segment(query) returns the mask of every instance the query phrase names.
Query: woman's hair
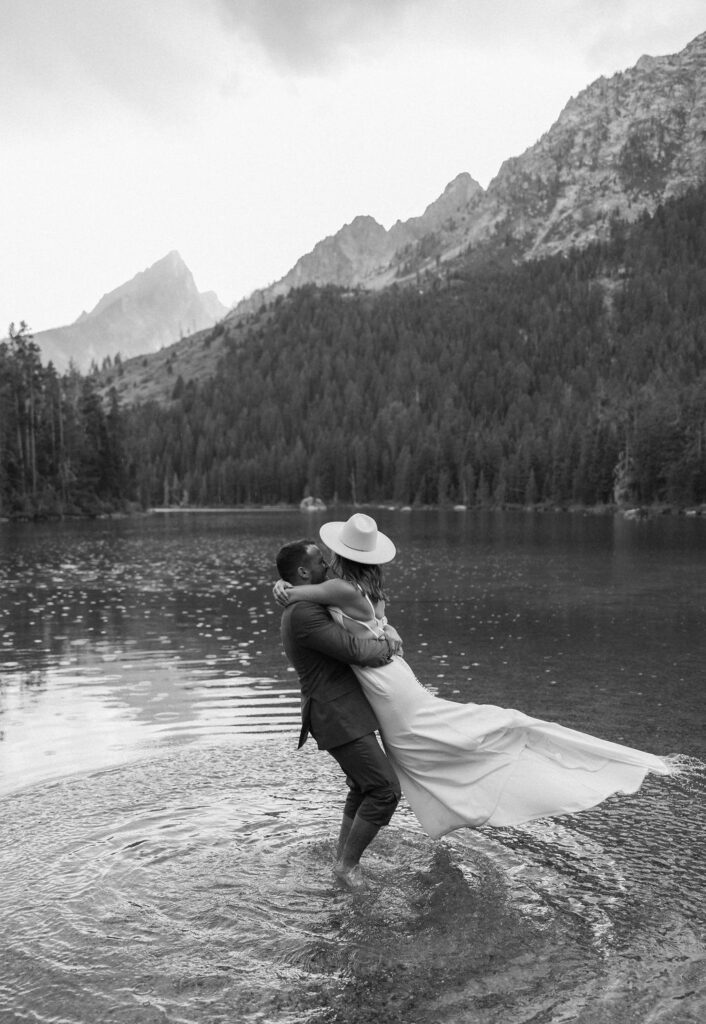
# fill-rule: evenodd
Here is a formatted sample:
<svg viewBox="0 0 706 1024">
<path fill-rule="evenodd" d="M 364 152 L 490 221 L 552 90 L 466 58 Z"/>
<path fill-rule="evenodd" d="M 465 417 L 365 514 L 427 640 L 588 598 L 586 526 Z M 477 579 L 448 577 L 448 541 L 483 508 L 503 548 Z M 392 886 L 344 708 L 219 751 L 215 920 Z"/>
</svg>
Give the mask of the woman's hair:
<svg viewBox="0 0 706 1024">
<path fill-rule="evenodd" d="M 388 600 L 384 589 L 383 571 L 379 565 L 368 565 L 353 561 L 334 553 L 331 559 L 330 567 L 335 575 L 358 586 L 374 601 Z"/>
</svg>

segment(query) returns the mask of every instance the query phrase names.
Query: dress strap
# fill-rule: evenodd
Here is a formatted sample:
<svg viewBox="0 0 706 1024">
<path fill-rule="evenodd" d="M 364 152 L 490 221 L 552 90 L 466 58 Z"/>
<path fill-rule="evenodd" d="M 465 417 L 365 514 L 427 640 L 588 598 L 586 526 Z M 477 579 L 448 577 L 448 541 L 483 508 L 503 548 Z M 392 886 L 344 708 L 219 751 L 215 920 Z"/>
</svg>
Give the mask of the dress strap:
<svg viewBox="0 0 706 1024">
<path fill-rule="evenodd" d="M 370 621 L 364 621 L 356 618 L 348 614 L 341 609 L 335 606 L 332 606 L 341 617 L 349 620 L 366 629 L 374 636 L 378 638 L 381 631 L 381 627 L 377 618 L 373 617 L 374 627 Z"/>
<path fill-rule="evenodd" d="M 344 612 L 339 608 L 337 608 L 338 613 L 344 618 L 348 619 L 367 629 L 373 635 L 378 638 L 383 631 L 387 621 L 386 617 L 379 618 L 376 613 L 374 604 L 369 596 L 357 582 L 355 585 L 367 602 L 371 611 L 371 619 L 368 621 L 358 619 Z"/>
<path fill-rule="evenodd" d="M 363 592 L 361 587 L 361 591 L 366 599 L 371 609 L 372 617 L 380 629 L 387 624 L 386 616 L 378 617 L 372 600 L 367 593 Z"/>
</svg>

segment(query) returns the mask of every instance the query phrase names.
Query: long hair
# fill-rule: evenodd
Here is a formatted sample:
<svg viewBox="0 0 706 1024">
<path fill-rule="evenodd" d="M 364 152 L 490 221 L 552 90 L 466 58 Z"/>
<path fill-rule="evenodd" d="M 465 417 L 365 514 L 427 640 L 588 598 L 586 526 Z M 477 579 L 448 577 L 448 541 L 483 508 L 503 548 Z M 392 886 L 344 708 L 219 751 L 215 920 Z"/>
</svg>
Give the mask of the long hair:
<svg viewBox="0 0 706 1024">
<path fill-rule="evenodd" d="M 334 553 L 331 560 L 330 567 L 334 574 L 340 578 L 350 582 L 357 586 L 374 601 L 387 601 L 387 596 L 384 589 L 384 581 L 381 566 L 364 564 L 350 560 Z"/>
</svg>

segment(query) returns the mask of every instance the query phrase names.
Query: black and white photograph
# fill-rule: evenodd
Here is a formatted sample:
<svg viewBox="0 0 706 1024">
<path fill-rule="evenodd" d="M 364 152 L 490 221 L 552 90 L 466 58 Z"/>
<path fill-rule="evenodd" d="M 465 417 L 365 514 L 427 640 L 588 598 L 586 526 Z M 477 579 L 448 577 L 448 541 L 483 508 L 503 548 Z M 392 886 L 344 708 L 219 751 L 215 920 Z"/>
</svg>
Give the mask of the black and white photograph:
<svg viewBox="0 0 706 1024">
<path fill-rule="evenodd" d="M 702 0 L 83 0 L 0 0 L 0 768 L 0 1024 L 702 1024 L 706 1015 L 706 11 Z"/>
</svg>

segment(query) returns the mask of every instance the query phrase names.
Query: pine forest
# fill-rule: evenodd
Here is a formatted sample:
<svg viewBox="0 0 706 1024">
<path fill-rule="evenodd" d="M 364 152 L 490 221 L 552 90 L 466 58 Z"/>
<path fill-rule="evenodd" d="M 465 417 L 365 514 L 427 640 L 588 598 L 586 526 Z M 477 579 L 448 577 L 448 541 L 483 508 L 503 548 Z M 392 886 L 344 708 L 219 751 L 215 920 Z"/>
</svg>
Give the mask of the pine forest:
<svg viewBox="0 0 706 1024">
<path fill-rule="evenodd" d="M 225 335 L 225 355 L 207 380 L 176 380 L 170 402 L 119 407 L 115 392 L 101 387 L 100 373 L 59 375 L 45 366 L 24 323 L 0 347 L 0 515 L 13 516 L 85 514 L 168 505 L 193 507 L 292 504 L 311 494 L 328 503 L 555 507 L 620 506 L 696 508 L 706 504 L 706 188 L 700 188 L 630 225 L 615 221 L 609 240 L 569 254 L 515 266 L 497 256 L 491 264 L 470 253 L 411 287 L 395 286 L 379 293 L 304 286 L 250 317 L 246 332 L 218 324 L 213 336 Z"/>
</svg>

